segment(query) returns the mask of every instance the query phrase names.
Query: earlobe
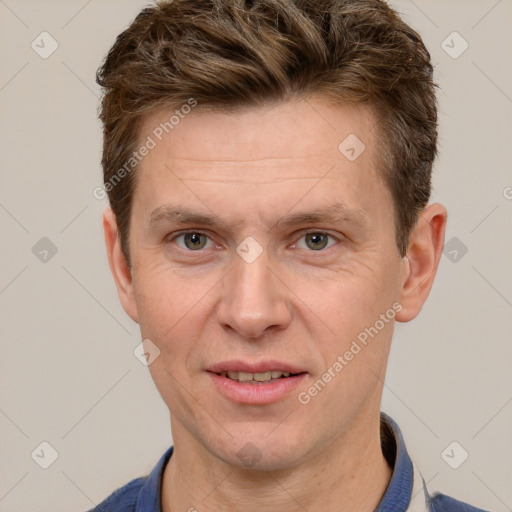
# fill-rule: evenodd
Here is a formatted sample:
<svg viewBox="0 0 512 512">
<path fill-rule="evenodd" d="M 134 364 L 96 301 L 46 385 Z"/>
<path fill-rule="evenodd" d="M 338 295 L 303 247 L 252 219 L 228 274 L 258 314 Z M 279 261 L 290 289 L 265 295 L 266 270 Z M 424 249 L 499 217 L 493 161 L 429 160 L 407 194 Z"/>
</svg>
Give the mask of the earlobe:
<svg viewBox="0 0 512 512">
<path fill-rule="evenodd" d="M 396 316 L 397 321 L 406 322 L 411 320 L 419 314 L 431 290 L 443 250 L 445 231 L 447 219 L 447 212 L 443 205 L 437 203 L 429 205 L 420 213 L 417 223 L 410 236 L 408 250 L 404 260 L 402 287 L 400 302 L 403 308 Z"/>
<path fill-rule="evenodd" d="M 118 230 L 116 218 L 110 207 L 107 207 L 103 214 L 103 224 L 105 241 L 110 269 L 112 273 L 120 301 L 126 313 L 137 323 L 138 319 L 136 304 L 133 289 L 132 273 L 121 248 L 121 243 Z"/>
</svg>

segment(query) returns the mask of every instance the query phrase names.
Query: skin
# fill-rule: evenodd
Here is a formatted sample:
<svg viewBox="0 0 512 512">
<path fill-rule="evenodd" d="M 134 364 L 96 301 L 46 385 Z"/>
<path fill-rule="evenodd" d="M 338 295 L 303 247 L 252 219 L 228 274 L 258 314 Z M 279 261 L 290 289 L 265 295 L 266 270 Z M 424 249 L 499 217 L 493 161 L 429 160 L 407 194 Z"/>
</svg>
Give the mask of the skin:
<svg viewBox="0 0 512 512">
<path fill-rule="evenodd" d="M 395 320 L 406 323 L 418 314 L 430 291 L 442 251 L 447 214 L 443 205 L 432 204 L 423 210 L 411 236 L 407 255 L 401 258 L 395 240 L 394 207 L 389 190 L 376 170 L 376 123 L 370 110 L 363 106 L 333 105 L 319 97 L 281 103 L 235 113 L 202 111 L 189 113 L 141 162 L 134 196 L 130 232 L 131 269 L 127 266 L 120 247 L 115 218 L 109 208 L 104 213 L 104 228 L 109 260 L 122 305 L 129 316 L 139 323 L 143 339 L 149 339 L 160 349 L 160 355 L 148 368 L 170 413 L 175 450 L 163 475 L 162 502 L 164 511 L 326 511 L 373 511 L 383 496 L 392 472 L 381 452 L 379 422 L 381 396 L 394 324 L 391 320 L 306 406 L 297 401 L 298 392 L 305 391 L 348 349 L 357 335 L 398 302 L 402 307 Z M 218 393 L 205 369 L 214 363 L 233 358 L 256 362 L 268 359 L 287 361 L 309 372 L 297 390 L 271 405 L 238 404 Z M 167 220 L 150 223 L 152 212 L 172 202 L 199 213 L 221 217 L 221 225 L 188 224 L 180 227 Z M 339 219 L 293 225 L 276 222 L 286 215 L 320 209 L 337 201 L 346 205 Z M 367 148 L 355 161 L 349 161 L 337 148 L 348 134 L 356 134 Z M 264 251 L 253 263 L 246 263 L 235 250 L 248 235 L 254 238 Z M 260 459 L 251 468 L 236 454 L 250 441 L 258 451 Z M 146 119 L 139 139 L 143 141 L 170 113 L 158 113 Z M 186 229 L 207 235 L 199 251 L 179 233 Z M 331 235 L 318 250 L 304 231 Z"/>
</svg>

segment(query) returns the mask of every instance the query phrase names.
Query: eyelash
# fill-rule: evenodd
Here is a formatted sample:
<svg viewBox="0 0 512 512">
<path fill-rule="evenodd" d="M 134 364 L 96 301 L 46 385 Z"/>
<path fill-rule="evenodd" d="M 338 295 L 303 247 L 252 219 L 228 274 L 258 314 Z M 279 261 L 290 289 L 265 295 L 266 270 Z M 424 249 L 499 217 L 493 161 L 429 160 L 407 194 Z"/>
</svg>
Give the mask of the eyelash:
<svg viewBox="0 0 512 512">
<path fill-rule="evenodd" d="M 298 242 L 309 234 L 319 234 L 324 235 L 340 244 L 341 240 L 333 235 L 330 234 L 323 231 L 315 230 L 307 230 L 309 231 L 302 232 L 301 236 L 291 245 L 296 245 Z M 173 242 L 177 239 L 187 234 L 197 234 L 206 236 L 208 240 L 212 241 L 210 237 L 205 233 L 201 231 L 193 230 L 189 230 L 187 231 L 183 231 L 176 234 L 171 238 L 166 241 Z M 307 252 L 316 253 L 325 253 L 338 244 L 333 244 L 317 251 L 310 250 Z M 196 251 L 185 248 L 179 247 L 181 250 L 191 253 L 195 252 L 199 253 L 203 252 L 206 248 L 196 250 Z"/>
</svg>

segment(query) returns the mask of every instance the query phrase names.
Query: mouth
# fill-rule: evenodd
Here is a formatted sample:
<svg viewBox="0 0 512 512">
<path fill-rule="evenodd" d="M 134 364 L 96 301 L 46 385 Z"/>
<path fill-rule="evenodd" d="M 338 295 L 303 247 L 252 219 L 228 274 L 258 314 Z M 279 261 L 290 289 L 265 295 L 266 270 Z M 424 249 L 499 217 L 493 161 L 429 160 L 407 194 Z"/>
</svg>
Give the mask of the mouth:
<svg viewBox="0 0 512 512">
<path fill-rule="evenodd" d="M 264 405 L 288 399 L 309 374 L 299 366 L 293 366 L 282 361 L 267 361 L 256 363 L 238 360 L 223 361 L 209 368 L 207 372 L 215 389 L 223 396 L 233 402 L 243 404 Z"/>
<path fill-rule="evenodd" d="M 279 370 L 269 370 L 271 371 L 253 373 L 249 372 L 235 371 L 229 371 L 213 372 L 217 375 L 237 382 L 258 385 L 269 383 L 276 381 L 295 377 L 306 372 L 293 373 Z"/>
</svg>

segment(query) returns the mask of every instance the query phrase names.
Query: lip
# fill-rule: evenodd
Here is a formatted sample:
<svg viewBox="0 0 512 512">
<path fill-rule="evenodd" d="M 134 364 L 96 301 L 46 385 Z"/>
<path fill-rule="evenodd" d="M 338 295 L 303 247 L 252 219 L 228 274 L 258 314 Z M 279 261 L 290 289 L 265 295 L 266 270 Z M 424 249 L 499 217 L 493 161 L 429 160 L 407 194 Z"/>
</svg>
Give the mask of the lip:
<svg viewBox="0 0 512 512">
<path fill-rule="evenodd" d="M 272 403 L 284 398 L 299 386 L 300 383 L 308 374 L 304 372 L 297 375 L 257 384 L 236 381 L 219 375 L 209 370 L 207 373 L 209 375 L 218 391 L 227 398 L 235 402 L 242 404 L 246 404 L 259 405 Z M 279 368 L 274 366 L 274 369 Z"/>
<path fill-rule="evenodd" d="M 241 404 L 269 404 L 284 398 L 295 389 L 308 373 L 301 367 L 277 360 L 267 360 L 256 362 L 245 361 L 237 359 L 222 361 L 207 368 L 207 372 L 218 391 L 228 399 Z M 296 375 L 257 384 L 236 381 L 216 374 L 226 371 L 253 373 L 263 373 L 274 370 L 286 372 Z"/>
<path fill-rule="evenodd" d="M 275 360 L 268 360 L 257 362 L 250 362 L 239 360 L 227 360 L 215 364 L 207 368 L 206 370 L 213 373 L 219 373 L 223 371 L 228 371 L 252 373 L 261 373 L 274 370 L 297 374 L 306 372 L 306 369 L 291 365 L 288 363 Z"/>
</svg>

